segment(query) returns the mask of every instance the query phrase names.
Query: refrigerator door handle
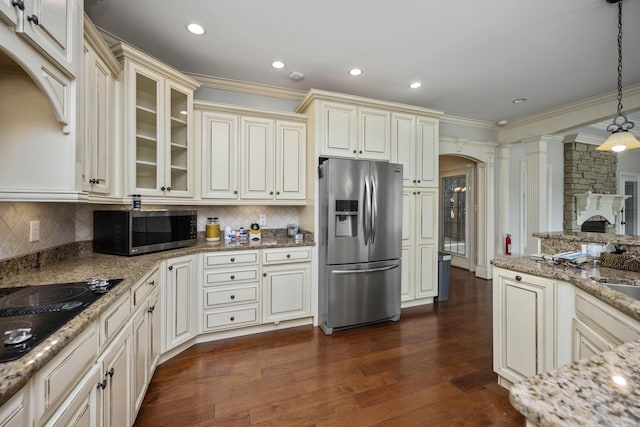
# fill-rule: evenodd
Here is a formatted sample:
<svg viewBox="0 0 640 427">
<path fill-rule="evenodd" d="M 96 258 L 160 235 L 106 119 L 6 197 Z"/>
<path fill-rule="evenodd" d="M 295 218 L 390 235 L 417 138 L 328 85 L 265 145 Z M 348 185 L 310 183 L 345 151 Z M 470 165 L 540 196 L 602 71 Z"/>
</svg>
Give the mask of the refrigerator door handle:
<svg viewBox="0 0 640 427">
<path fill-rule="evenodd" d="M 370 192 L 371 192 L 369 180 L 368 176 L 365 177 L 365 182 L 363 206 L 363 219 L 364 237 L 364 241 L 365 245 L 369 245 L 370 233 L 371 233 L 370 226 L 370 220 L 369 220 L 371 213 Z"/>
<path fill-rule="evenodd" d="M 376 233 L 377 207 L 377 192 L 375 178 L 371 177 L 371 224 L 370 239 L 370 243 L 373 245 L 375 241 Z"/>
<path fill-rule="evenodd" d="M 398 265 L 390 265 L 392 266 L 388 266 L 370 269 L 354 270 L 332 270 L 331 273 L 334 274 L 340 275 L 349 274 L 361 274 L 375 272 L 386 271 L 397 268 L 400 266 Z"/>
</svg>

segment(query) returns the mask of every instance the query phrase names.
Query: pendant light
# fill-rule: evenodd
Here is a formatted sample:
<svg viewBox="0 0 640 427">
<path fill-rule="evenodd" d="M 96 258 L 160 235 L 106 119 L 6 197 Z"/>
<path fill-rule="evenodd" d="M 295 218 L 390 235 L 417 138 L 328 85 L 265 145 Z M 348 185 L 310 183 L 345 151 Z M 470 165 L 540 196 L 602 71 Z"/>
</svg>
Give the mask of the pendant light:
<svg viewBox="0 0 640 427">
<path fill-rule="evenodd" d="M 628 149 L 640 148 L 640 143 L 630 131 L 635 125 L 633 122 L 629 121 L 626 115 L 622 113 L 622 15 L 622 4 L 623 0 L 607 0 L 608 3 L 618 3 L 618 35 L 617 39 L 618 45 L 618 92 L 617 99 L 618 103 L 616 116 L 614 118 L 612 123 L 607 126 L 606 130 L 612 134 L 600 145 L 596 149 L 598 150 L 619 152 Z"/>
</svg>

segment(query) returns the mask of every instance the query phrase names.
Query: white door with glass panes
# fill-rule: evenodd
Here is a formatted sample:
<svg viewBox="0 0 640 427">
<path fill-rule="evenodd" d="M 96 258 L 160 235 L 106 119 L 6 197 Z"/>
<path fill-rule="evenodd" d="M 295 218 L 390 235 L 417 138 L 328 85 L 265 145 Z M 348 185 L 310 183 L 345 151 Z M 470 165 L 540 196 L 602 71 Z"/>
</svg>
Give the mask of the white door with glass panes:
<svg viewBox="0 0 640 427">
<path fill-rule="evenodd" d="M 164 183 L 166 195 L 186 197 L 192 195 L 191 173 L 192 169 L 192 153 L 190 129 L 189 125 L 192 112 L 192 92 L 188 89 L 175 84 L 170 81 L 166 81 L 165 94 L 167 117 L 165 117 L 166 158 Z"/>
</svg>

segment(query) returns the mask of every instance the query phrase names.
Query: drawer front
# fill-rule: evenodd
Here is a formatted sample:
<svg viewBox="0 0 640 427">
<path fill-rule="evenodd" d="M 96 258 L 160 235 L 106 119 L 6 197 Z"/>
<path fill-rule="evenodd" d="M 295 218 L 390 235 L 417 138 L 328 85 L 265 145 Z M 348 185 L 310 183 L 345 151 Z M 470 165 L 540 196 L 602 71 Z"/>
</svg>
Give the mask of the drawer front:
<svg viewBox="0 0 640 427">
<path fill-rule="evenodd" d="M 311 260 L 311 248 L 290 248 L 288 249 L 266 250 L 263 251 L 263 264 L 287 263 L 292 262 L 302 262 Z"/>
<path fill-rule="evenodd" d="M 594 298 L 583 292 L 576 294 L 576 311 L 579 318 L 597 330 L 599 330 L 614 340 L 616 345 L 640 339 L 640 324 L 624 314 L 609 306 L 605 303 Z"/>
<path fill-rule="evenodd" d="M 248 306 L 238 307 L 234 309 L 228 309 L 205 312 L 204 327 L 205 331 L 210 331 L 220 329 L 227 329 L 251 325 L 259 323 L 259 309 L 258 305 Z"/>
<path fill-rule="evenodd" d="M 100 325 L 101 329 L 100 340 L 101 348 L 114 337 L 128 321 L 130 316 L 130 299 L 129 294 L 127 294 L 115 303 L 109 311 L 102 314 L 100 318 Z"/>
<path fill-rule="evenodd" d="M 134 312 L 141 304 L 143 304 L 148 295 L 155 289 L 159 287 L 159 270 L 155 270 L 152 274 L 138 283 L 132 288 L 133 308 Z"/>
<path fill-rule="evenodd" d="M 43 416 L 53 410 L 71 390 L 76 383 L 80 379 L 88 367 L 95 362 L 98 351 L 98 334 L 95 322 L 84 331 L 56 357 L 36 374 L 34 386 L 35 391 L 36 421 L 41 420 Z"/>
<path fill-rule="evenodd" d="M 206 272 L 205 275 L 204 285 L 207 286 L 225 284 L 242 283 L 244 282 L 259 281 L 259 267 L 254 268 L 238 270 L 229 270 Z"/>
<path fill-rule="evenodd" d="M 259 251 L 235 251 L 233 252 L 227 252 L 204 254 L 204 268 L 219 267 L 231 267 L 234 265 L 244 265 L 257 264 L 259 261 Z"/>
<path fill-rule="evenodd" d="M 204 290 L 204 309 L 214 308 L 223 305 L 254 302 L 258 302 L 258 297 L 259 293 L 257 284 L 255 285 L 222 289 L 210 288 Z"/>
</svg>

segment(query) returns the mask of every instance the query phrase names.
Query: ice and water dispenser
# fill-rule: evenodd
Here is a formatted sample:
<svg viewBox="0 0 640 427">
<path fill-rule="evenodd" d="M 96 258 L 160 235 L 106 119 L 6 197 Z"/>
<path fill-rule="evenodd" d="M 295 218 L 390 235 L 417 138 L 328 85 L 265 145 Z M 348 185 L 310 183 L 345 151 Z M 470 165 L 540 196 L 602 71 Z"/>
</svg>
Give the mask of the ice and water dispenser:
<svg viewBox="0 0 640 427">
<path fill-rule="evenodd" d="M 358 200 L 335 200 L 335 237 L 353 237 L 357 236 L 358 212 Z"/>
</svg>

